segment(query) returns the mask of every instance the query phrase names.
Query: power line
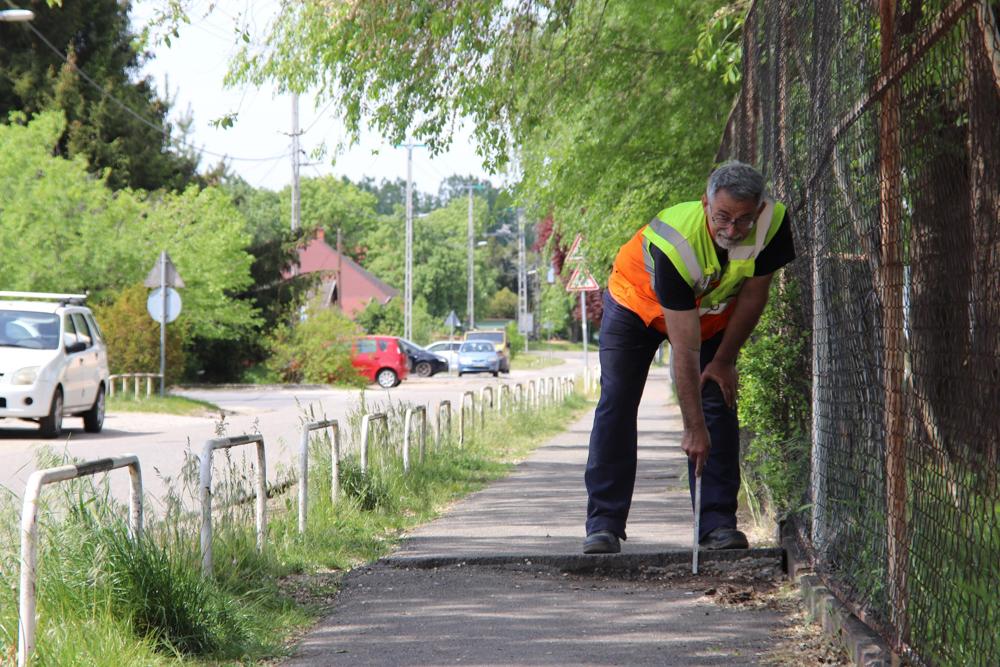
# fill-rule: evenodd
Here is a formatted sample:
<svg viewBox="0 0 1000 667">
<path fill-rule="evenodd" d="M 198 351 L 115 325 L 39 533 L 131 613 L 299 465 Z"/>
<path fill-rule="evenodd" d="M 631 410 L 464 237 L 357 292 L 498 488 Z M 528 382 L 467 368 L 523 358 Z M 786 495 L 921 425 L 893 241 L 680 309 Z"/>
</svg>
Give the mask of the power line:
<svg viewBox="0 0 1000 667">
<path fill-rule="evenodd" d="M 69 61 L 68 57 L 30 22 L 25 24 L 30 31 L 44 44 L 64 62 L 72 67 L 77 74 L 102 95 L 102 97 L 111 101 L 132 117 L 153 130 L 162 133 L 165 126 L 154 123 L 141 115 L 116 97 L 107 92 L 100 84 L 93 79 L 82 69 Z M 266 157 L 238 157 L 214 152 L 207 149 L 193 144 L 189 145 L 176 139 L 171 138 L 171 143 L 176 147 L 182 149 L 192 148 L 200 153 L 210 156 L 233 161 L 250 162 L 265 162 L 282 159 L 288 157 L 289 153 Z M 17 8 L 13 3 L 7 0 L 8 6 Z"/>
</svg>

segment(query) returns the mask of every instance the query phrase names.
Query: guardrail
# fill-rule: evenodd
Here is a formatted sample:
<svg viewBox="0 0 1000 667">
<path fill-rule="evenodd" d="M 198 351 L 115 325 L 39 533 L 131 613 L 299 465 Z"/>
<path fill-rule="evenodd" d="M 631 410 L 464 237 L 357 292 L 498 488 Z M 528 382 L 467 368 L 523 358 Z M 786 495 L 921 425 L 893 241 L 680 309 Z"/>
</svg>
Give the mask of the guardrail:
<svg viewBox="0 0 1000 667">
<path fill-rule="evenodd" d="M 408 472 L 410 468 L 410 442 L 412 417 L 414 413 L 420 413 L 422 420 L 420 434 L 420 443 L 418 453 L 418 461 L 422 463 L 424 459 L 424 453 L 426 442 L 426 429 L 427 425 L 426 408 L 423 406 L 418 406 L 414 408 L 407 408 L 404 420 L 404 435 L 402 457 L 404 472 Z"/>
<path fill-rule="evenodd" d="M 372 421 L 384 423 L 386 438 L 389 439 L 389 427 L 388 418 L 385 413 L 370 413 L 362 416 L 361 429 L 361 441 L 360 464 L 362 472 L 367 471 L 369 456 L 369 437 L 371 430 L 370 425 Z"/>
<path fill-rule="evenodd" d="M 303 425 L 300 437 L 299 466 L 298 524 L 299 534 L 304 534 L 307 519 L 308 505 L 308 460 L 310 432 L 331 428 L 333 432 L 333 437 L 331 441 L 331 462 L 332 472 L 331 479 L 331 502 L 335 505 L 339 494 L 340 429 L 338 421 L 334 419 L 308 422 Z"/>
<path fill-rule="evenodd" d="M 201 538 L 202 572 L 204 577 L 211 577 L 213 568 L 212 559 L 212 463 L 214 450 L 225 449 L 250 444 L 256 444 L 257 462 L 256 487 L 256 509 L 255 513 L 256 525 L 256 547 L 259 554 L 263 552 L 266 527 L 266 502 L 267 498 L 265 449 L 263 436 L 259 434 L 245 435 L 210 439 L 203 446 L 200 462 L 200 489 L 202 518 L 201 527 Z"/>
<path fill-rule="evenodd" d="M 437 424 L 437 429 L 436 448 L 440 449 L 442 445 L 442 422 L 441 417 L 443 408 L 447 408 L 447 436 L 450 441 L 451 436 L 452 418 L 451 402 L 446 400 L 439 401 L 436 418 Z"/>
<path fill-rule="evenodd" d="M 465 416 L 465 400 L 467 396 L 470 400 L 470 415 L 474 426 L 475 418 L 475 394 L 471 391 L 466 391 L 461 394 L 460 400 L 459 419 L 459 445 L 464 447 L 465 439 L 465 425 L 466 421 Z"/>
<path fill-rule="evenodd" d="M 109 375 L 108 380 L 108 396 L 115 396 L 115 384 L 117 380 L 121 380 L 121 392 L 124 394 L 127 390 L 127 384 L 129 379 L 133 380 L 134 390 L 134 398 L 139 400 L 140 392 L 140 379 L 146 379 L 146 398 L 151 397 L 153 390 L 153 379 L 160 379 L 162 385 L 162 376 L 158 373 L 126 373 Z"/>
<path fill-rule="evenodd" d="M 494 394 L 492 386 L 485 386 L 480 389 L 480 422 L 481 428 L 485 428 L 486 412 L 486 393 L 489 392 L 489 406 L 491 410 L 494 406 Z"/>
<path fill-rule="evenodd" d="M 28 479 L 22 514 L 21 566 L 18 665 L 26 667 L 35 646 L 38 499 L 43 485 L 128 466 L 131 475 L 129 532 L 132 539 L 138 539 L 143 530 L 142 485 L 140 463 L 136 455 L 126 455 L 37 471 Z M 201 525 L 200 530 L 201 564 L 203 577 L 211 577 L 213 573 L 212 476 L 213 453 L 217 450 L 252 444 L 256 446 L 255 512 L 256 546 L 258 552 L 264 552 L 267 526 L 267 491 L 265 441 L 261 434 L 212 438 L 204 443 L 200 458 Z M 480 393 L 480 417 L 486 419 L 486 389 L 490 393 L 490 405 L 499 414 L 503 414 L 503 393 L 507 393 L 511 409 L 525 410 L 540 407 L 543 392 L 554 397 L 558 385 L 560 401 L 575 389 L 575 378 L 529 380 L 528 384 L 500 385 L 495 389 L 486 386 Z M 340 424 L 335 418 L 303 423 L 300 435 L 298 533 L 305 533 L 308 514 L 308 452 L 311 433 L 328 428 L 333 430 L 331 460 L 332 469 L 331 501 L 335 503 L 340 494 L 339 465 L 341 453 Z M 423 462 L 426 449 L 428 417 L 425 405 L 407 408 L 404 419 L 402 456 L 404 471 L 410 471 L 414 415 L 420 414 L 420 437 L 417 461 Z M 373 421 L 383 423 L 387 439 L 391 437 L 389 420 L 386 413 L 370 413 L 361 418 L 361 469 L 367 470 Z M 464 391 L 460 398 L 459 421 L 459 442 L 462 447 L 466 442 L 466 424 L 475 429 L 476 397 L 473 391 Z M 453 413 L 451 401 L 443 400 L 437 406 L 437 448 L 451 438 Z"/>
<path fill-rule="evenodd" d="M 21 667 L 28 665 L 35 648 L 35 640 L 37 593 L 36 588 L 37 564 L 38 502 L 42 486 L 121 468 L 128 467 L 130 475 L 129 512 L 129 534 L 134 541 L 142 534 L 143 518 L 141 469 L 137 455 L 127 455 L 106 458 L 35 471 L 29 477 L 24 495 L 21 518 L 21 555 L 17 665 Z"/>
</svg>

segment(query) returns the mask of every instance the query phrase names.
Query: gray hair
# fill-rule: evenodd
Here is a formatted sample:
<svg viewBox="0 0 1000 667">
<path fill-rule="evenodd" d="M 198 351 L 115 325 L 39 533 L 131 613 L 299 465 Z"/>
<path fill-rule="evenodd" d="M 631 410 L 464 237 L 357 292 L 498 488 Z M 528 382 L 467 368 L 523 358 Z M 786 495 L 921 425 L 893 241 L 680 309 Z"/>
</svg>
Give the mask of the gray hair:
<svg viewBox="0 0 1000 667">
<path fill-rule="evenodd" d="M 711 174 L 707 183 L 707 196 L 712 199 L 719 190 L 724 190 L 735 199 L 742 201 L 752 200 L 759 203 L 766 193 L 766 187 L 763 175 L 755 168 L 747 164 L 734 160 L 730 160 L 717 167 Z"/>
</svg>

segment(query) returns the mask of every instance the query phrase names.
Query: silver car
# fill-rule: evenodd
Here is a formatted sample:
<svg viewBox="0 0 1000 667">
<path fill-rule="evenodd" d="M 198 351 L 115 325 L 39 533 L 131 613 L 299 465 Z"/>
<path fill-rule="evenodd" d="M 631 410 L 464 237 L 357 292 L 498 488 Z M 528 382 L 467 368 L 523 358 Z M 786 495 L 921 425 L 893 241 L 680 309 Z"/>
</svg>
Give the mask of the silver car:
<svg viewBox="0 0 1000 667">
<path fill-rule="evenodd" d="M 15 418 L 38 422 L 42 437 L 54 438 L 61 434 L 63 416 L 82 416 L 85 431 L 97 433 L 103 428 L 109 371 L 106 347 L 91 310 L 83 305 L 85 295 L 11 292 L 0 292 L 0 418 Z"/>
</svg>

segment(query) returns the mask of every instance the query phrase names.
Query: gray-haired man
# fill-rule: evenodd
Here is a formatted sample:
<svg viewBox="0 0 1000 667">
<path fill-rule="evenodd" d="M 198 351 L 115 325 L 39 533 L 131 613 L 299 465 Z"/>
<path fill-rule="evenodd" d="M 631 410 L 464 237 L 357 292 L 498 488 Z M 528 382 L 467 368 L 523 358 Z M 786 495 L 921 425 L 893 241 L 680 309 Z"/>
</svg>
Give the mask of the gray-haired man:
<svg viewBox="0 0 1000 667">
<path fill-rule="evenodd" d="M 585 479 L 588 491 L 587 537 L 583 544 L 584 553 L 614 553 L 620 550 L 634 486 L 637 456 L 637 412 L 653 354 L 668 335 L 672 349 L 672 369 L 683 421 L 682 449 L 688 454 L 692 496 L 695 476 L 702 476 L 700 543 L 708 549 L 747 548 L 747 537 L 735 527 L 739 481 L 739 429 L 736 410 L 736 356 L 755 327 L 766 304 L 772 273 L 795 258 L 790 223 L 783 204 L 767 198 L 763 176 L 749 165 L 731 161 L 713 171 L 702 199 L 666 208 L 619 250 L 604 298 L 604 312 L 600 332 L 601 398 L 595 414 Z"/>
</svg>

